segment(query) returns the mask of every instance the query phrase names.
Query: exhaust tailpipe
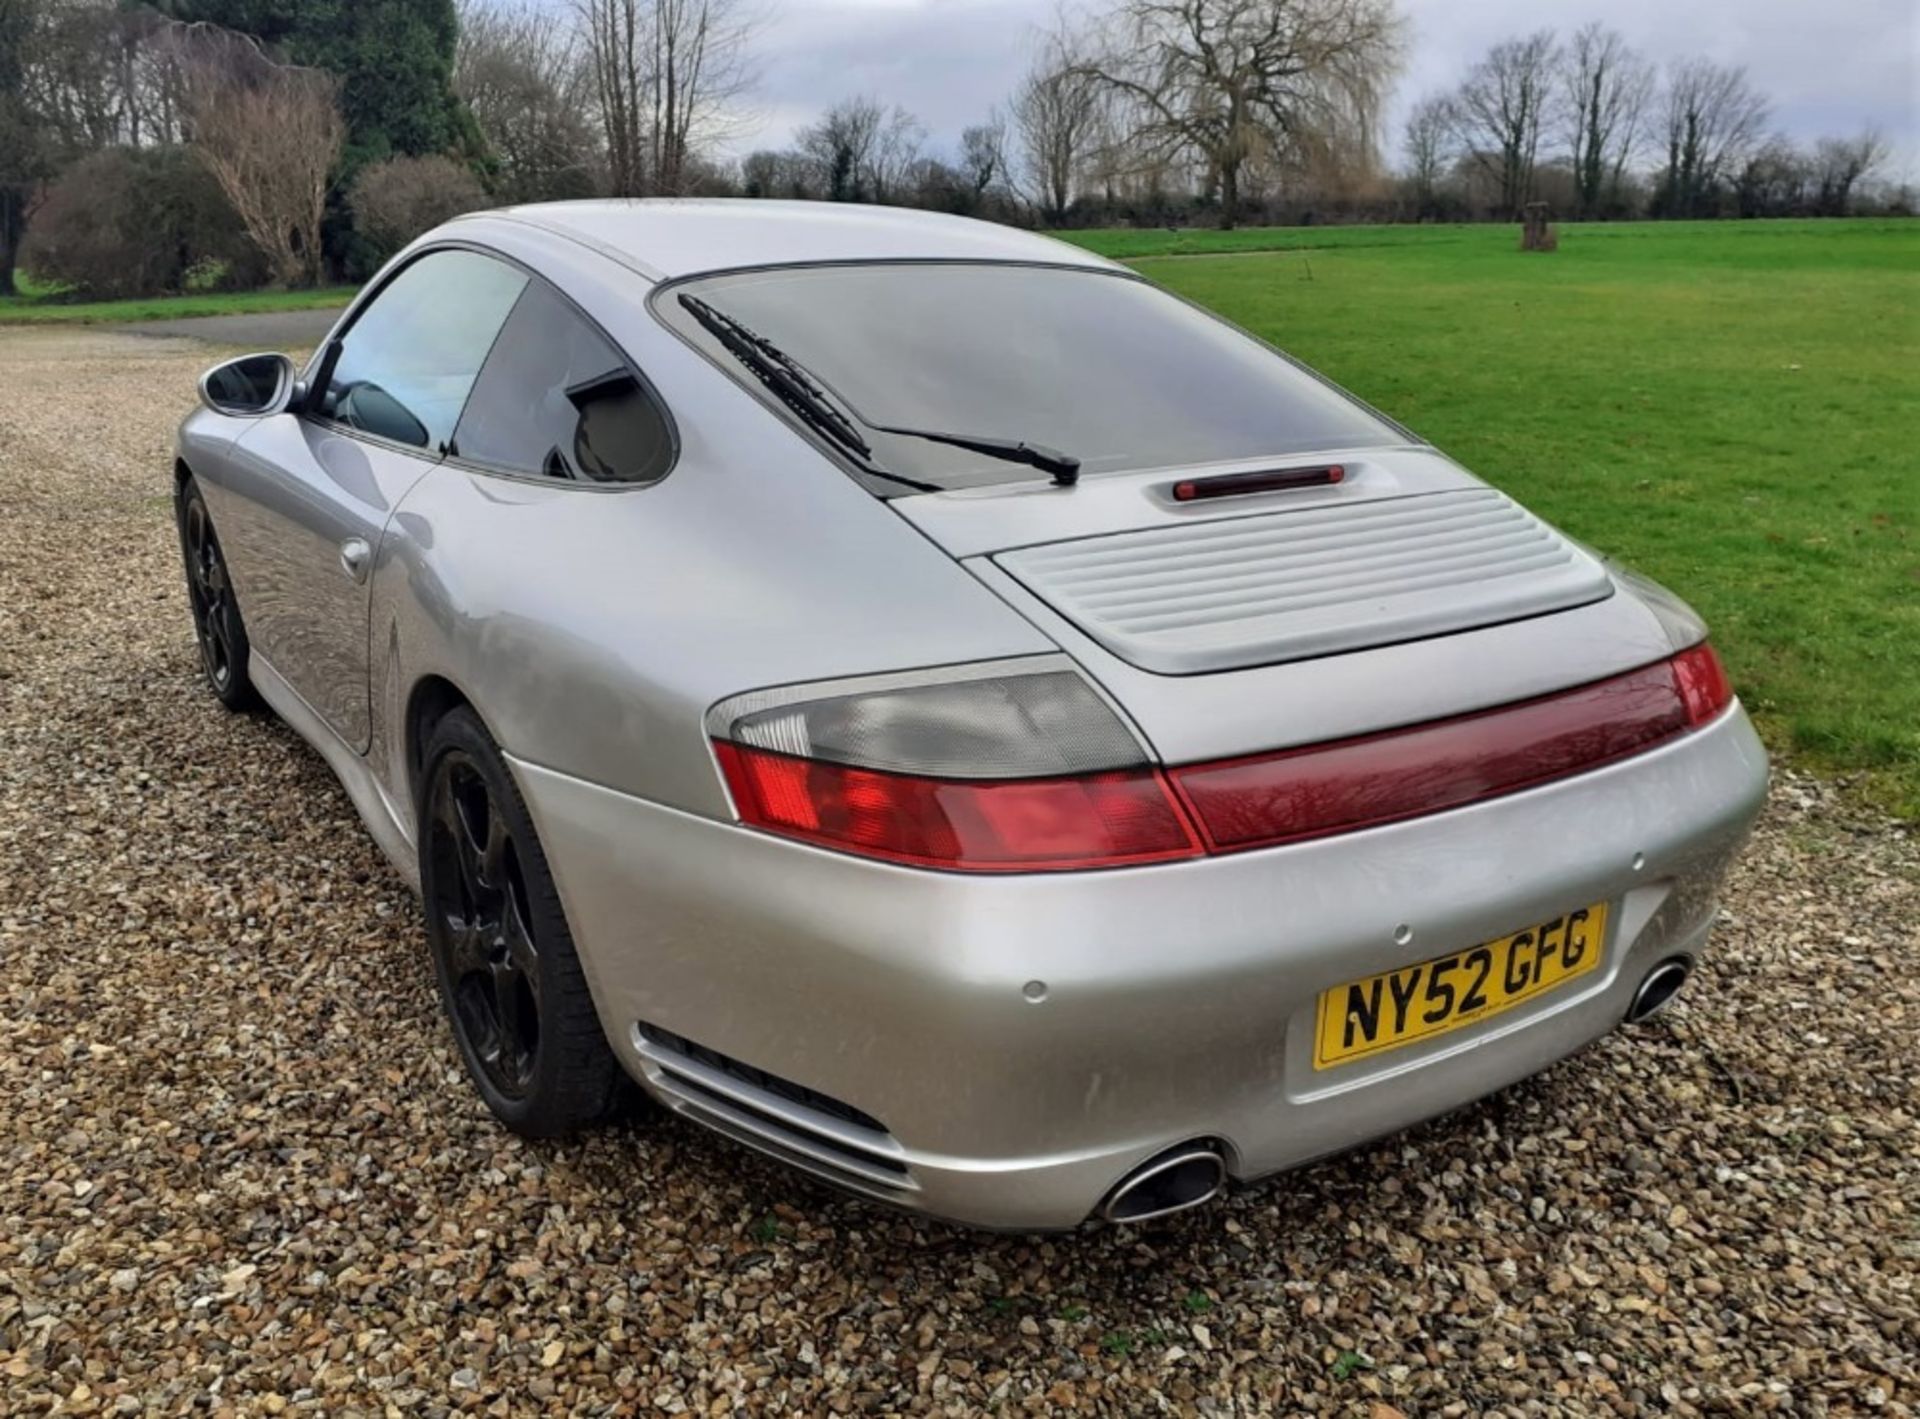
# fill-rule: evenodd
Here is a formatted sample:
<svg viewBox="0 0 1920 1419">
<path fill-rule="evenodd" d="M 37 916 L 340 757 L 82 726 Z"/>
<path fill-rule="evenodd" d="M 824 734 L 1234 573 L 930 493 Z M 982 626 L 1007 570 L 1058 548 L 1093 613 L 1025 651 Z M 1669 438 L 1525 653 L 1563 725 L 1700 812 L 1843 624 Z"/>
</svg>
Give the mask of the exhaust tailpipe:
<svg viewBox="0 0 1920 1419">
<path fill-rule="evenodd" d="M 1650 1018 L 1665 1008 L 1677 994 L 1691 973 L 1691 962 L 1683 958 L 1674 958 L 1659 964 L 1650 971 L 1638 989 L 1626 1014 L 1627 1021 L 1636 1023 Z"/>
<path fill-rule="evenodd" d="M 1228 1175 L 1224 1158 L 1216 1146 L 1202 1142 L 1173 1148 L 1144 1163 L 1114 1188 L 1098 1211 L 1109 1222 L 1130 1224 L 1152 1220 L 1204 1204 L 1221 1193 Z"/>
</svg>

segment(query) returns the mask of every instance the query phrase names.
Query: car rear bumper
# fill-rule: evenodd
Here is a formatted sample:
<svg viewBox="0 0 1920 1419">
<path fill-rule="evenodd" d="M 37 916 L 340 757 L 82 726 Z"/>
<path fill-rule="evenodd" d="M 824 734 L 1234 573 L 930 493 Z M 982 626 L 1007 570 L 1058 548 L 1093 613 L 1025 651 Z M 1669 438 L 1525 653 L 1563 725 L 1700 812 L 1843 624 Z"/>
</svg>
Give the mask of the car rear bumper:
<svg viewBox="0 0 1920 1419">
<path fill-rule="evenodd" d="M 668 1105 L 867 1196 L 976 1225 L 1034 1230 L 1077 1225 L 1131 1169 L 1174 1144 L 1217 1138 L 1235 1179 L 1266 1175 L 1411 1124 L 1528 1076 L 1613 1028 L 1656 963 L 1701 950 L 1722 876 L 1765 797 L 1765 754 L 1738 704 L 1709 726 L 1651 752 L 1560 783 L 1405 823 L 1271 850 L 1131 870 L 997 877 L 935 873 L 864 861 L 677 812 L 516 760 L 514 767 L 541 834 L 608 1034 L 626 1066 Z M 1484 1022 L 1326 1071 L 1312 1068 L 1314 1013 L 1321 990 L 1500 936 L 1603 900 L 1610 910 L 1601 967 Z"/>
</svg>

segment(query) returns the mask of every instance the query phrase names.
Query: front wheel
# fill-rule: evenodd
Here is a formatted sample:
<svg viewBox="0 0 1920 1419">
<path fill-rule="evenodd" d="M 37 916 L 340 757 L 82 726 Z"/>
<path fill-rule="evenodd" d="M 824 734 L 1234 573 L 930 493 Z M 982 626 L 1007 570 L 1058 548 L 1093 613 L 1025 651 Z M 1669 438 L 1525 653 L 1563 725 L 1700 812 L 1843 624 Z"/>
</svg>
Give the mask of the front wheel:
<svg viewBox="0 0 1920 1419">
<path fill-rule="evenodd" d="M 529 816 L 496 746 L 475 714 L 463 707 L 450 712 L 435 726 L 427 748 L 418 837 L 427 933 L 442 1001 L 466 1069 L 494 1115 L 511 1130 L 529 1137 L 560 1136 L 602 1121 L 616 1111 L 625 1077 L 604 1037 L 545 858 Z"/>
<path fill-rule="evenodd" d="M 190 605 L 203 672 L 210 688 L 227 710 L 240 711 L 257 707 L 260 699 L 248 675 L 250 650 L 248 637 L 234 593 L 224 556 L 204 499 L 195 479 L 186 477 L 176 494 L 176 513 Z"/>
</svg>

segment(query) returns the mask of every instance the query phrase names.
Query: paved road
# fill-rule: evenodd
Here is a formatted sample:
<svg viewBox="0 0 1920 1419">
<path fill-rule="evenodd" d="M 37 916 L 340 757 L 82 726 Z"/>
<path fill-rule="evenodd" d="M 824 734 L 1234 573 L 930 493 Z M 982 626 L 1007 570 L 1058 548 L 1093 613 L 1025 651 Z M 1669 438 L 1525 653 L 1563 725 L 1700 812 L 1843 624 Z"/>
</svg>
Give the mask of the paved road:
<svg viewBox="0 0 1920 1419">
<path fill-rule="evenodd" d="M 336 308 L 291 311 L 249 313 L 136 322 L 118 326 L 119 330 L 143 336 L 186 337 L 224 346 L 244 346 L 275 350 L 311 347 L 319 343 L 341 312 Z"/>
</svg>

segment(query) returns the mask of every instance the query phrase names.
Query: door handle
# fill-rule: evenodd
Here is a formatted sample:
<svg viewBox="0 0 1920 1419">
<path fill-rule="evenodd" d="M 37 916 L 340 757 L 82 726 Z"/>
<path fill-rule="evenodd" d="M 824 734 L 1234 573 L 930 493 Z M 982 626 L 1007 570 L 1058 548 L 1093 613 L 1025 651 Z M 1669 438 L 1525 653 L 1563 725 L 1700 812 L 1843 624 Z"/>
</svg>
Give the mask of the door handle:
<svg viewBox="0 0 1920 1419">
<path fill-rule="evenodd" d="M 363 539 L 354 536 L 341 543 L 339 558 L 342 569 L 357 585 L 364 582 L 369 570 L 371 558 L 371 546 Z"/>
</svg>

